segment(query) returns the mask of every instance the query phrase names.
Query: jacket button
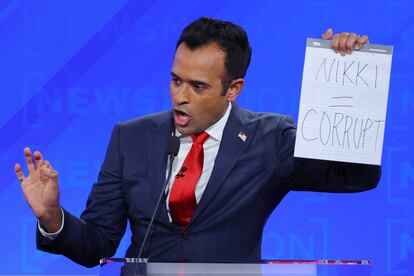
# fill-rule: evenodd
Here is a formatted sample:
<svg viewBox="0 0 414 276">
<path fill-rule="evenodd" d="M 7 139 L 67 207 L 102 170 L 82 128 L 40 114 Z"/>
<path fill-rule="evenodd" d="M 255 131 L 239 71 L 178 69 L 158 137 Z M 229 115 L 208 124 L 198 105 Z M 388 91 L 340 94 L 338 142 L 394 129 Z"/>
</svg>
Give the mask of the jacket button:
<svg viewBox="0 0 414 276">
<path fill-rule="evenodd" d="M 191 236 L 189 232 L 185 231 L 182 232 L 182 237 L 186 240 L 190 240 Z"/>
</svg>

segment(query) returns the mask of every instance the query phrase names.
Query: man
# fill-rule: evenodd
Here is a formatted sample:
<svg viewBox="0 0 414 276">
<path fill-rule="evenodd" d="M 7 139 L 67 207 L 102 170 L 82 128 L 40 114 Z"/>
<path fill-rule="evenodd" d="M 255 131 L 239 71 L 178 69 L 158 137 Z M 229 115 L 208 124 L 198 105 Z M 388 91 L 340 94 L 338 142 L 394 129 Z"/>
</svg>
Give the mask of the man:
<svg viewBox="0 0 414 276">
<path fill-rule="evenodd" d="M 140 248 L 159 194 L 163 192 L 165 196 L 143 255 L 153 260 L 226 261 L 258 261 L 261 257 L 261 241 L 263 228 L 267 219 L 277 205 L 290 190 L 305 190 L 335 192 L 357 192 L 374 188 L 379 180 L 380 168 L 375 166 L 293 158 L 296 129 L 290 116 L 250 112 L 239 107 L 235 102 L 244 85 L 244 77 L 250 61 L 251 50 L 245 31 L 232 23 L 202 17 L 185 28 L 178 41 L 171 73 L 170 92 L 173 106 L 172 110 L 147 116 L 116 125 L 98 179 L 89 197 L 86 209 L 79 220 L 60 207 L 57 173 L 38 151 L 32 154 L 29 148 L 24 149 L 29 174 L 25 178 L 19 163 L 14 166 L 28 203 L 38 219 L 37 244 L 41 250 L 64 255 L 85 266 L 95 266 L 101 258 L 113 255 L 123 235 L 128 219 L 131 225 L 132 239 L 126 257 L 136 257 Z M 332 48 L 343 55 L 351 53 L 354 47 L 358 49 L 368 40 L 366 36 L 359 37 L 355 34 L 343 33 L 333 37 Z M 167 169 L 168 142 L 172 135 L 180 137 L 180 150 L 172 165 L 172 178 L 168 184 L 166 191 L 162 191 Z M 333 36 L 330 29 L 322 37 L 328 40 Z"/>
</svg>

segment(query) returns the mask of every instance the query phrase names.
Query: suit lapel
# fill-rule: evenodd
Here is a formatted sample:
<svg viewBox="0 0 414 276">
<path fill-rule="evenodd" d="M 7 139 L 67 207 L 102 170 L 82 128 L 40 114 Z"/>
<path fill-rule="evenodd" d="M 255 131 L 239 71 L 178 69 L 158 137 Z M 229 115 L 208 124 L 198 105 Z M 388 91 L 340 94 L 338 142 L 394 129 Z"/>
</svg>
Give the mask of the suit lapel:
<svg viewBox="0 0 414 276">
<path fill-rule="evenodd" d="M 157 201 L 161 192 L 161 190 L 165 182 L 166 169 L 167 161 L 167 150 L 169 139 L 173 130 L 172 123 L 172 117 L 170 112 L 168 118 L 165 120 L 160 120 L 159 124 L 156 124 L 153 130 L 147 132 L 147 144 L 150 148 L 146 151 L 148 152 L 149 183 L 154 186 L 151 190 L 151 196 L 155 205 Z M 162 200 L 160 208 L 159 213 L 157 217 L 163 222 L 168 223 L 169 221 L 167 212 L 166 207 L 165 200 Z"/>
<path fill-rule="evenodd" d="M 234 103 L 233 104 L 232 110 L 224 130 L 218 154 L 217 155 L 212 173 L 202 197 L 199 202 L 191 219 L 189 227 L 193 224 L 217 193 L 235 164 L 239 158 L 240 154 L 249 142 L 249 136 L 252 137 L 241 113 L 241 109 Z M 244 141 L 238 136 L 240 132 L 244 133 L 248 139 Z"/>
</svg>

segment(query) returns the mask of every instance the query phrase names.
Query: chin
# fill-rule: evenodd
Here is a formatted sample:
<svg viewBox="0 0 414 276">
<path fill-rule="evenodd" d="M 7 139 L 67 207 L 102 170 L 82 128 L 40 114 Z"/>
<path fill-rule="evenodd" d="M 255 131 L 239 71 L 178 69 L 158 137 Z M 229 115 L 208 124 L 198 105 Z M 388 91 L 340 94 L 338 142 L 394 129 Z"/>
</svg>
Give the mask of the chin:
<svg viewBox="0 0 414 276">
<path fill-rule="evenodd" d="M 184 127 L 178 126 L 177 125 L 175 126 L 178 131 L 182 134 L 184 135 L 188 135 L 192 134 L 191 131 L 191 129 L 187 127 Z"/>
<path fill-rule="evenodd" d="M 182 134 L 187 136 L 197 134 L 201 132 L 203 131 L 201 130 L 197 130 L 193 128 L 188 126 L 184 127 L 182 127 L 176 126 L 176 129 Z"/>
</svg>

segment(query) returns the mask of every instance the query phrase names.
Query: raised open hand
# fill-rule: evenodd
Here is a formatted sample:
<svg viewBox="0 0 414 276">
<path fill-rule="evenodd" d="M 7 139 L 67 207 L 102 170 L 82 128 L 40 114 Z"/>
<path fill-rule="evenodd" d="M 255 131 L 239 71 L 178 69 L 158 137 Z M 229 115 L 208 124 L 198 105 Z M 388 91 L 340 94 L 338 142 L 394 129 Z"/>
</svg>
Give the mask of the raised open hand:
<svg viewBox="0 0 414 276">
<path fill-rule="evenodd" d="M 19 163 L 15 164 L 15 171 L 17 176 L 21 183 L 21 187 L 26 200 L 35 215 L 39 220 L 43 227 L 45 227 L 48 232 L 56 232 L 61 226 L 62 217 L 59 202 L 58 174 L 47 160 L 43 160 L 41 153 L 37 151 L 32 155 L 30 148 L 26 147 L 24 150 L 28 171 L 27 177 L 24 176 L 21 165 Z"/>
</svg>

